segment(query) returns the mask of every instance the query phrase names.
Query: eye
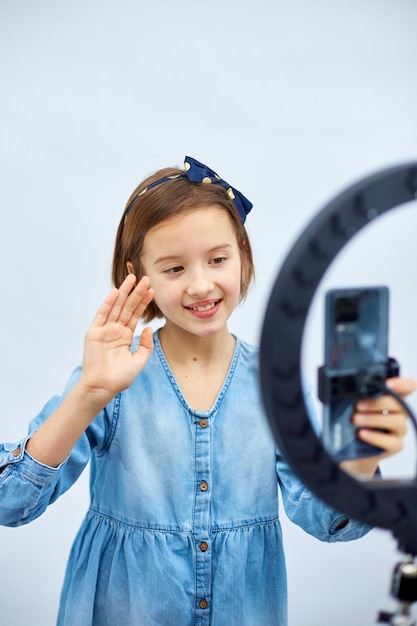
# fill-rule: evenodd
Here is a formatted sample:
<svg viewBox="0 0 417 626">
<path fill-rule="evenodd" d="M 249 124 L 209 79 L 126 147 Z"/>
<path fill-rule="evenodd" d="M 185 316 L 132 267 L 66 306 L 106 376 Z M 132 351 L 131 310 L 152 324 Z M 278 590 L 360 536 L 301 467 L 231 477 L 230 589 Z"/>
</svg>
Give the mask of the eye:
<svg viewBox="0 0 417 626">
<path fill-rule="evenodd" d="M 226 261 L 226 257 L 217 257 L 211 260 L 213 261 L 210 261 L 214 264 L 219 265 L 225 262 Z"/>
<path fill-rule="evenodd" d="M 179 273 L 180 272 L 184 269 L 183 266 L 174 266 L 164 270 L 164 273 L 171 274 Z"/>
</svg>

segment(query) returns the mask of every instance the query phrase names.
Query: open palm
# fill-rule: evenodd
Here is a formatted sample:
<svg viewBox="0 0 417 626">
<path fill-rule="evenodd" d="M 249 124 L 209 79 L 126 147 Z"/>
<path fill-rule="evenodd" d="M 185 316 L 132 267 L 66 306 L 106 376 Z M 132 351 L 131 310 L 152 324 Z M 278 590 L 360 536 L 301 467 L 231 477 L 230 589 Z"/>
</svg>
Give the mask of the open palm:
<svg viewBox="0 0 417 626">
<path fill-rule="evenodd" d="M 135 352 L 131 352 L 131 345 L 137 324 L 146 307 L 153 300 L 154 292 L 149 287 L 149 281 L 148 277 L 143 277 L 135 287 L 136 277 L 130 273 L 119 289 L 113 289 L 98 310 L 85 338 L 83 366 L 82 376 L 80 381 L 89 392 L 103 397 L 103 401 L 107 402 L 118 393 L 130 386 L 133 381 L 143 368 L 153 348 L 152 330 L 149 326 L 142 331 L 138 348 Z"/>
</svg>

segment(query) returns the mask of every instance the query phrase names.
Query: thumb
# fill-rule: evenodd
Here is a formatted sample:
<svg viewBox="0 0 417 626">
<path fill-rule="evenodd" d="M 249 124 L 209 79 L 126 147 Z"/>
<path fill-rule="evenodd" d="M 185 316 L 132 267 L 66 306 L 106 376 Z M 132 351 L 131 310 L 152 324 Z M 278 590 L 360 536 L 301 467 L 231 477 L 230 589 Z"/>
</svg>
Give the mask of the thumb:
<svg viewBox="0 0 417 626">
<path fill-rule="evenodd" d="M 141 332 L 139 345 L 136 352 L 140 351 L 143 352 L 142 348 L 150 354 L 153 349 L 154 345 L 153 338 L 153 329 L 150 327 L 145 327 Z"/>
</svg>

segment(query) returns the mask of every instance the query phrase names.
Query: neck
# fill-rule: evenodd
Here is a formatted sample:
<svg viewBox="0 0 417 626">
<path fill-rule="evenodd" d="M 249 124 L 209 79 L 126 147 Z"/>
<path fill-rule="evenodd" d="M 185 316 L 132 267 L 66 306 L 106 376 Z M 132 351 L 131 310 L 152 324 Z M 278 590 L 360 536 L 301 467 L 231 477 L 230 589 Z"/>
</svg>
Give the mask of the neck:
<svg viewBox="0 0 417 626">
<path fill-rule="evenodd" d="M 200 337 L 182 330 L 181 328 L 176 327 L 174 328 L 168 323 L 161 329 L 159 334 L 161 345 L 169 362 L 186 363 L 197 360 L 201 364 L 205 363 L 207 364 L 224 359 L 230 360 L 233 354 L 235 347 L 235 339 L 226 326 L 223 331 L 208 337 Z"/>
<path fill-rule="evenodd" d="M 196 410 L 203 411 L 208 411 L 213 407 L 224 382 L 232 360 L 235 348 L 235 340 L 225 326 L 225 330 L 210 337 L 200 337 L 187 333 L 176 327 L 172 327 L 168 324 L 160 330 L 160 339 L 162 347 L 181 391 L 188 404 Z"/>
</svg>

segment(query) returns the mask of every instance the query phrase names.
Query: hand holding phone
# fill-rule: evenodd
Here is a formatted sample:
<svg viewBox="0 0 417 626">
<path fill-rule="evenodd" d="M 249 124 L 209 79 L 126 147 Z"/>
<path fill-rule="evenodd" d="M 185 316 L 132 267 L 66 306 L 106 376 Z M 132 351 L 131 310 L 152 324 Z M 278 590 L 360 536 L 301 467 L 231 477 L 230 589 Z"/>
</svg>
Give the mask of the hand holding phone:
<svg viewBox="0 0 417 626">
<path fill-rule="evenodd" d="M 319 371 L 319 397 L 324 402 L 323 423 L 323 444 L 330 454 L 338 461 L 374 456 L 381 453 L 381 449 L 359 440 L 356 435 L 357 428 L 351 420 L 356 400 L 360 397 L 378 395 L 387 377 L 399 374 L 399 368 L 394 360 L 388 358 L 388 305 L 389 295 L 388 288 L 384 286 L 359 288 L 335 289 L 326 292 L 325 311 L 325 351 L 324 366 Z"/>
</svg>

